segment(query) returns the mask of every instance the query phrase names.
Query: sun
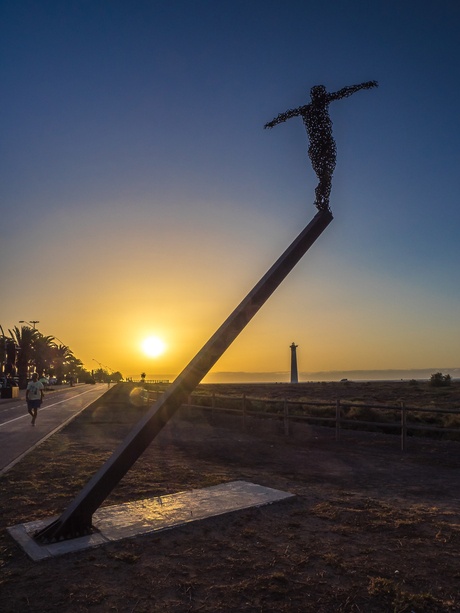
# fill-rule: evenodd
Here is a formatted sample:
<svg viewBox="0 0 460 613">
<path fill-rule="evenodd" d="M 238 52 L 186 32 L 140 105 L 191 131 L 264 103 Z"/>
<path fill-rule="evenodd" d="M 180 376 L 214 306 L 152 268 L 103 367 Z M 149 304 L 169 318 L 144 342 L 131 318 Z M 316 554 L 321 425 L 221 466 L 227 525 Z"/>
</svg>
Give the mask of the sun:
<svg viewBox="0 0 460 613">
<path fill-rule="evenodd" d="M 151 336 L 145 339 L 142 344 L 143 351 L 148 355 L 152 357 L 157 357 L 162 354 L 165 350 L 165 344 L 160 338 Z"/>
</svg>

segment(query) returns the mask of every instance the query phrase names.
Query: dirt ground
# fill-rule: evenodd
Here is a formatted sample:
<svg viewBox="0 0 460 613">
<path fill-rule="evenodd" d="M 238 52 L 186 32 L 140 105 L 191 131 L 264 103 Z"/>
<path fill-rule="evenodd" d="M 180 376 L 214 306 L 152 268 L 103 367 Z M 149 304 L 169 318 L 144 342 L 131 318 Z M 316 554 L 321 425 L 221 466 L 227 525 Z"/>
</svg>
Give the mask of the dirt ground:
<svg viewBox="0 0 460 613">
<path fill-rule="evenodd" d="M 173 419 L 104 503 L 114 504 L 242 479 L 296 494 L 294 500 L 206 520 L 175 529 L 37 563 L 31 561 L 6 532 L 6 526 L 60 514 L 145 410 L 129 402 L 129 386 L 117 386 L 29 455 L 0 479 L 1 520 L 0 531 L 0 609 L 3 613 L 18 612 L 193 612 L 277 611 L 328 613 L 340 612 L 411 613 L 460 611 L 460 501 L 459 488 L 460 444 L 452 441 L 409 440 L 408 451 L 400 452 L 397 436 L 348 431 L 337 444 L 333 430 L 301 424 L 290 438 L 283 437 L 279 423 L 252 419 L 243 433 L 239 417 L 184 411 Z"/>
</svg>

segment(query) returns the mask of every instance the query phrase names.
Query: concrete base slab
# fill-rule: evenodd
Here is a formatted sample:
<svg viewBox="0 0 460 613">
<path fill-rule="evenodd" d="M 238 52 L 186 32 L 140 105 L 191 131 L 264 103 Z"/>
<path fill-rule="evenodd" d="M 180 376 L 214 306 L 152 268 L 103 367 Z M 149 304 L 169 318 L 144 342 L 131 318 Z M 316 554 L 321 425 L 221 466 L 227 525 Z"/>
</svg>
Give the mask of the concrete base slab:
<svg viewBox="0 0 460 613">
<path fill-rule="evenodd" d="M 94 547 L 110 542 L 173 528 L 188 523 L 240 510 L 263 505 L 295 497 L 293 494 L 242 481 L 237 481 L 202 489 L 101 508 L 93 516 L 93 526 L 98 530 L 94 534 L 61 542 L 42 545 L 33 540 L 33 536 L 36 531 L 48 525 L 57 518 L 35 521 L 11 527 L 7 530 L 33 560 L 37 561 L 47 558 Z"/>
</svg>

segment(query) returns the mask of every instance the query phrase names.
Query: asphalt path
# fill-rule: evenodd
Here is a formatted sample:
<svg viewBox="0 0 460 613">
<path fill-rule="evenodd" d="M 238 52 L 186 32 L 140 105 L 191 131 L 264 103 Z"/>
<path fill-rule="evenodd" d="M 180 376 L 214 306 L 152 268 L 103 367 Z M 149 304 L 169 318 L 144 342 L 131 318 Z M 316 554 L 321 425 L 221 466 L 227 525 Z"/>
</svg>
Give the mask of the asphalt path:
<svg viewBox="0 0 460 613">
<path fill-rule="evenodd" d="M 39 409 L 35 426 L 31 426 L 31 417 L 27 411 L 27 406 L 25 399 L 0 404 L 0 475 L 4 473 L 36 446 L 62 427 L 69 421 L 101 396 L 108 390 L 107 384 L 97 384 L 81 386 L 45 393 L 44 401 Z"/>
</svg>

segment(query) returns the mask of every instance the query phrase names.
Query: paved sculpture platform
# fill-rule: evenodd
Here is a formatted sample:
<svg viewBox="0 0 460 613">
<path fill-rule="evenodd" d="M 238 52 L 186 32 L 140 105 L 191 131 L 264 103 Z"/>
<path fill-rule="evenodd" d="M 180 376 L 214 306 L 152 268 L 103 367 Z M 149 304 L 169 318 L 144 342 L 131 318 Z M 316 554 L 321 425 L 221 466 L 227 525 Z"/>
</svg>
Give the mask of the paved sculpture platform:
<svg viewBox="0 0 460 613">
<path fill-rule="evenodd" d="M 34 532 L 50 524 L 55 518 L 35 521 L 11 527 L 7 530 L 33 560 L 37 561 L 47 558 L 98 546 L 102 544 L 169 529 L 195 521 L 253 507 L 257 507 L 295 497 L 293 494 L 242 481 L 236 481 L 198 490 L 194 490 L 166 496 L 151 498 L 115 506 L 101 508 L 93 515 L 93 525 L 96 530 L 93 534 L 75 539 L 42 545 L 33 540 Z"/>
</svg>

